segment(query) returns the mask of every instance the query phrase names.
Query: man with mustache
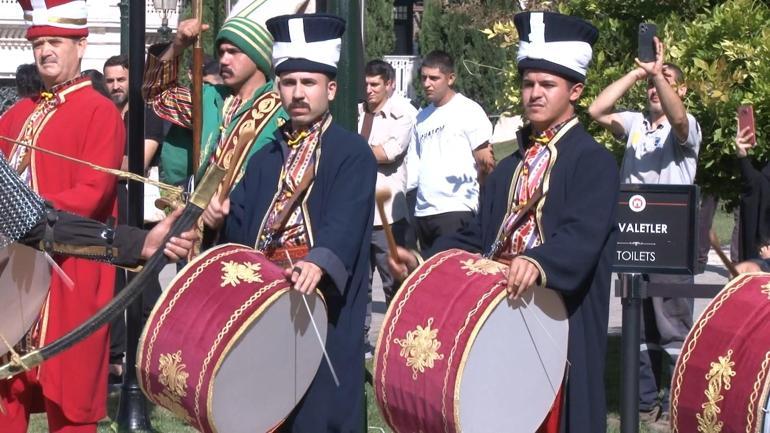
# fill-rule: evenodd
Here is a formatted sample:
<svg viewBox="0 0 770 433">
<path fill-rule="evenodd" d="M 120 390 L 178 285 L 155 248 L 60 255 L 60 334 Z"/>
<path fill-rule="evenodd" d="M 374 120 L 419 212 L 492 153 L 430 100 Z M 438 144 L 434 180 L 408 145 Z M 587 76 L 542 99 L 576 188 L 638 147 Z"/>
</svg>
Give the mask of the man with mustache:
<svg viewBox="0 0 770 433">
<path fill-rule="evenodd" d="M 225 241 L 254 246 L 283 267 L 295 290 L 305 293 L 320 289 L 326 302 L 329 321 L 326 342 L 326 348 L 339 381 L 336 386 L 329 364 L 322 362 L 313 381 L 303 399 L 282 427 L 280 431 L 353 433 L 361 431 L 363 425 L 364 327 L 369 271 L 369 256 L 374 210 L 374 194 L 377 172 L 376 160 L 366 142 L 360 135 L 347 131 L 333 122 L 328 108 L 337 91 L 336 73 L 345 21 L 333 15 L 310 14 L 274 17 L 265 23 L 275 39 L 273 56 L 281 101 L 290 118 L 271 141 L 256 153 L 250 161 L 243 179 L 222 206 L 214 199 L 204 213 L 204 222 L 213 227 L 219 227 L 225 218 L 222 234 Z"/>
<path fill-rule="evenodd" d="M 185 172 L 199 180 L 213 161 L 233 171 L 238 179 L 242 176 L 248 160 L 254 153 L 271 140 L 278 127 L 286 118 L 278 96 L 273 90 L 274 84 L 271 78 L 272 59 L 270 55 L 273 41 L 271 36 L 258 20 L 249 16 L 248 12 L 259 8 L 239 8 L 225 22 L 216 37 L 216 49 L 219 57 L 220 73 L 223 84 L 204 84 L 202 97 L 203 119 L 200 158 L 197 172 L 193 174 L 191 150 L 192 143 L 187 143 L 186 152 L 180 152 L 181 148 L 176 148 L 175 152 L 181 160 L 176 164 L 186 164 Z M 159 116 L 175 125 L 187 128 L 192 128 L 192 107 L 190 90 L 180 85 L 177 80 L 180 64 L 180 56 L 209 26 L 193 19 L 180 22 L 173 43 L 150 46 L 145 72 L 144 97 Z M 247 145 L 241 158 L 230 160 L 240 136 L 248 131 L 255 131 L 255 136 Z M 177 139 L 173 141 L 176 146 L 181 146 Z M 175 167 L 175 173 L 180 172 L 180 167 Z"/>
<path fill-rule="evenodd" d="M 115 106 L 93 88 L 90 79 L 80 73 L 80 65 L 86 49 L 88 32 L 86 2 L 82 0 L 69 1 L 53 0 L 29 2 L 20 1 L 28 26 L 26 37 L 32 43 L 33 53 L 45 90 L 34 97 L 22 99 L 0 118 L 0 135 L 110 168 L 119 168 L 125 140 L 123 123 Z M 103 328 L 81 343 L 40 367 L 0 382 L 0 428 L 5 433 L 21 433 L 26 432 L 30 413 L 45 411 L 48 416 L 48 427 L 51 432 L 95 433 L 97 422 L 106 416 L 107 367 L 109 338 L 107 329 Z M 9 156 L 10 165 L 33 190 L 57 208 L 102 222 L 116 215 L 115 177 L 0 139 L 0 151 Z M 115 273 L 110 265 L 53 255 L 63 270 L 74 281 L 74 288 L 69 288 L 57 274 L 52 275 L 48 298 L 39 319 L 18 351 L 24 352 L 52 341 L 86 320 L 112 298 Z"/>
<path fill-rule="evenodd" d="M 655 37 L 656 59 L 650 62 L 642 62 L 636 59 L 637 67 L 603 90 L 589 108 L 590 116 L 616 137 L 627 141 L 621 169 L 622 183 L 657 184 L 692 184 L 695 179 L 698 153 L 702 138 L 699 123 L 687 111 L 682 101 L 687 89 L 682 71 L 675 64 L 665 63 L 664 45 Z M 661 379 L 661 348 L 666 354 L 668 368 L 672 372 L 684 341 L 693 323 L 693 298 L 646 298 L 643 305 L 643 326 L 640 359 L 640 418 L 658 431 L 668 431 L 668 386 Z M 647 111 L 643 113 L 627 111 L 614 112 L 614 104 L 639 81 L 645 82 L 647 87 Z M 644 276 L 649 282 L 693 284 L 693 276 L 649 274 Z M 657 398 L 661 389 L 663 393 L 660 403 Z"/>
<path fill-rule="evenodd" d="M 619 186 L 617 166 L 613 156 L 588 133 L 577 117 L 575 108 L 582 93 L 598 30 L 583 19 L 549 12 L 523 12 L 514 16 L 514 23 L 521 38 L 517 58 L 523 108 L 528 124 L 517 132 L 518 149 L 510 156 L 500 161 L 485 183 L 477 216 L 458 233 L 438 239 L 429 254 L 452 248 L 481 252 L 498 261 L 508 262 L 507 289 L 510 298 L 517 299 L 525 292 L 541 286 L 552 289 L 561 295 L 569 315 L 568 368 L 551 410 L 537 433 L 574 432 L 606 432 L 606 406 L 604 386 L 604 368 L 609 310 L 610 277 L 616 230 L 615 213 Z M 404 278 L 407 272 L 417 266 L 418 256 L 399 246 L 398 253 L 401 263 L 391 262 L 394 274 Z M 502 401 L 500 410 L 510 410 Z"/>
</svg>

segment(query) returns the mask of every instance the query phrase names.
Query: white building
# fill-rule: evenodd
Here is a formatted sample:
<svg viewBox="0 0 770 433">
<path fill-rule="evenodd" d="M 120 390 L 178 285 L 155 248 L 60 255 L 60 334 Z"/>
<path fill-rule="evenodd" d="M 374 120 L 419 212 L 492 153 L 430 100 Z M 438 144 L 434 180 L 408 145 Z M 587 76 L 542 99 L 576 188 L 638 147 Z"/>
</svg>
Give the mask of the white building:
<svg viewBox="0 0 770 433">
<path fill-rule="evenodd" d="M 88 45 L 81 69 L 95 69 L 101 71 L 104 61 L 111 56 L 120 54 L 120 10 L 118 6 L 120 0 L 89 0 L 87 4 L 89 29 Z M 22 10 L 16 0 L 0 0 L 0 60 L 0 86 L 13 88 L 16 69 L 21 64 L 34 62 L 31 45 L 25 38 L 26 27 L 24 23 Z M 158 31 L 162 23 L 162 13 L 154 8 L 152 0 L 144 0 L 146 11 L 146 41 L 148 45 L 160 41 Z M 178 16 L 177 11 L 169 11 L 168 16 L 168 25 L 173 31 L 176 27 Z M 182 8 L 183 0 L 178 0 L 178 11 Z M 141 0 L 129 0 L 133 3 Z"/>
</svg>

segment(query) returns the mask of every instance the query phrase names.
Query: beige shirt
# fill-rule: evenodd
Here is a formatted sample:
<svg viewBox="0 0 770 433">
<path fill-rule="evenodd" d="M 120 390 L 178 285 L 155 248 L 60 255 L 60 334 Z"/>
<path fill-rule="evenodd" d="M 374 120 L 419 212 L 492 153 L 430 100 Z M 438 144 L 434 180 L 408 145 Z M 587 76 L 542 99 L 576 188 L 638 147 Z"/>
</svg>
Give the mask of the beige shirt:
<svg viewBox="0 0 770 433">
<path fill-rule="evenodd" d="M 385 212 L 390 222 L 399 221 L 407 216 L 406 189 L 406 182 L 407 178 L 405 158 L 412 135 L 415 123 L 414 115 L 406 109 L 389 98 L 380 111 L 374 114 L 372 128 L 368 142 L 370 146 L 382 146 L 389 162 L 379 162 L 376 189 L 389 189 L 392 198 L 385 202 Z M 358 105 L 359 116 L 358 121 L 358 131 L 361 132 L 364 119 L 364 102 Z M 374 226 L 381 226 L 382 222 L 378 211 L 375 210 L 374 221 Z"/>
</svg>

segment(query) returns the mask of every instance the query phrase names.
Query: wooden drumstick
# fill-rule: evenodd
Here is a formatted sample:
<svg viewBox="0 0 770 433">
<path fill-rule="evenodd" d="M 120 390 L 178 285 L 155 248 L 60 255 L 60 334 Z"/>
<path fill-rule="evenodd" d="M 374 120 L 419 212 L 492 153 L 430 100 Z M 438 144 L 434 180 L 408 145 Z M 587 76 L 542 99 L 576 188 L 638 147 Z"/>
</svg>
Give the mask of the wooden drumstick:
<svg viewBox="0 0 770 433">
<path fill-rule="evenodd" d="M 715 231 L 712 228 L 709 233 L 709 238 L 711 247 L 713 248 L 723 263 L 730 273 L 732 277 L 737 277 L 739 273 L 735 267 L 734 263 L 726 257 L 724 253 L 721 249 L 721 244 Z"/>
<path fill-rule="evenodd" d="M 376 194 L 375 196 L 378 210 L 388 245 L 390 257 L 397 263 L 400 263 L 397 252 L 397 245 L 385 212 L 384 204 L 391 196 L 391 192 L 387 189 L 382 188 L 376 190 Z"/>
</svg>

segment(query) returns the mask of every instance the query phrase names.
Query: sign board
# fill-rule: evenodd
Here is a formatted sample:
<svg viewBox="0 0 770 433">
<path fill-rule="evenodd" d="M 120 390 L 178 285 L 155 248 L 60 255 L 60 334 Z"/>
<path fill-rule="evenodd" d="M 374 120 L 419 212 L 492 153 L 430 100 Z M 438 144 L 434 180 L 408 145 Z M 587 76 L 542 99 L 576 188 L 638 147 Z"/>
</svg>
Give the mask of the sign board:
<svg viewBox="0 0 770 433">
<path fill-rule="evenodd" d="M 620 273 L 645 273 L 694 274 L 695 269 L 697 245 L 697 185 L 657 185 L 621 184 L 617 213 L 618 229 L 617 244 L 613 270 Z"/>
</svg>

